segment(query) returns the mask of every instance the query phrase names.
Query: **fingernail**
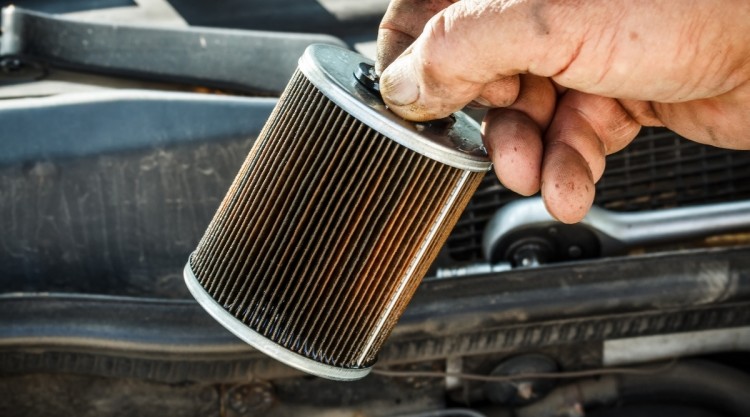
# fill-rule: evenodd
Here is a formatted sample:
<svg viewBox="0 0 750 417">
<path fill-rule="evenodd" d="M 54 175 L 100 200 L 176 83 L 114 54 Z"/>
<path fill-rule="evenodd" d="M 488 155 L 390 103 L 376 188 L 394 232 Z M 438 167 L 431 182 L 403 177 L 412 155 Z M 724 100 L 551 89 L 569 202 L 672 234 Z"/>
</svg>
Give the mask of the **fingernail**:
<svg viewBox="0 0 750 417">
<path fill-rule="evenodd" d="M 414 103 L 419 97 L 419 86 L 413 69 L 412 60 L 408 57 L 403 57 L 398 59 L 385 69 L 380 80 L 381 93 L 394 105 L 403 106 Z"/>
</svg>

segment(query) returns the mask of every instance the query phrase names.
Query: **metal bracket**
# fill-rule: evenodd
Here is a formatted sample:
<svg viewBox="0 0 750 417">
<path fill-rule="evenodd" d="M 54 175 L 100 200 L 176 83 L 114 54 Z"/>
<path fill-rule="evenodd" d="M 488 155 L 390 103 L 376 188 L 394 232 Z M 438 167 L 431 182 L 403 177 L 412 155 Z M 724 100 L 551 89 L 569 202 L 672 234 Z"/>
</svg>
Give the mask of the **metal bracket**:
<svg viewBox="0 0 750 417">
<path fill-rule="evenodd" d="M 630 248 L 708 236 L 733 231 L 750 229 L 750 200 L 671 209 L 630 213 L 611 212 L 594 206 L 580 223 L 571 225 L 558 222 L 548 213 L 541 198 L 528 198 L 515 201 L 498 210 L 488 224 L 483 237 L 483 249 L 486 257 L 491 263 L 509 261 L 516 266 L 534 266 L 542 263 L 566 260 L 582 259 L 619 254 Z"/>
<path fill-rule="evenodd" d="M 299 34 L 195 27 L 187 28 L 172 28 L 94 23 L 30 11 L 10 6 L 2 9 L 2 35 L 0 39 L 0 83 L 26 81 L 44 77 L 47 68 L 54 68 L 208 87 L 259 95 L 280 95 L 297 65 L 297 61 L 307 46 L 320 43 L 346 47 L 343 41 L 335 37 L 318 34 Z"/>
</svg>

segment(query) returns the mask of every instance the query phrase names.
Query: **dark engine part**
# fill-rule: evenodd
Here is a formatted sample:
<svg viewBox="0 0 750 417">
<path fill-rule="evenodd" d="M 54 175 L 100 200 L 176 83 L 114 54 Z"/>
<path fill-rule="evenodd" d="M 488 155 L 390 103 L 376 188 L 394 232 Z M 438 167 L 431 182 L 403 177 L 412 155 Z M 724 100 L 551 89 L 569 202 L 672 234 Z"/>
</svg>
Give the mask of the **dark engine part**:
<svg viewBox="0 0 750 417">
<path fill-rule="evenodd" d="M 0 43 L 0 83 L 26 81 L 44 77 L 48 68 L 54 68 L 200 86 L 261 95 L 279 95 L 296 67 L 298 59 L 307 46 L 317 43 L 345 46 L 343 42 L 332 36 L 316 34 L 301 34 L 209 28 L 153 28 L 136 26 L 93 23 L 31 11 L 9 6 L 2 10 L 2 36 Z"/>
</svg>

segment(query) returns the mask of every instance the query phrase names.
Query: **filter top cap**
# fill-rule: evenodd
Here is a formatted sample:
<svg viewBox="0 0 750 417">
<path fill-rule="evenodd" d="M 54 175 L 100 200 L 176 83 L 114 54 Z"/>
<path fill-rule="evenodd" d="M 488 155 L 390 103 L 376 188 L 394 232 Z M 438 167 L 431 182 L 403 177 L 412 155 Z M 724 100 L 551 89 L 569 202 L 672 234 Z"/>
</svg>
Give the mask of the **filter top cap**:
<svg viewBox="0 0 750 417">
<path fill-rule="evenodd" d="M 453 115 L 455 122 L 448 126 L 438 126 L 428 123 L 417 123 L 405 120 L 387 109 L 382 99 L 358 82 L 353 73 L 362 62 L 372 64 L 372 61 L 354 52 L 338 47 L 326 45 L 312 45 L 307 48 L 299 62 L 300 71 L 327 97 L 363 123 L 394 141 L 416 152 L 453 167 L 469 171 L 482 172 L 489 170 L 491 165 L 481 139 L 479 124 L 461 111 Z"/>
</svg>

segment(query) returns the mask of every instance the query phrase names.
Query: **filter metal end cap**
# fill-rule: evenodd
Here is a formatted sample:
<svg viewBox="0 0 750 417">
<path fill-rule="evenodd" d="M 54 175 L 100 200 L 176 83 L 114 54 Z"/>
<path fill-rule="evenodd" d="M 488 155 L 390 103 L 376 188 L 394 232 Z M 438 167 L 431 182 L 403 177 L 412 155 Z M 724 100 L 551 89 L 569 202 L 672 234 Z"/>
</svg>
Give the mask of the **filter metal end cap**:
<svg viewBox="0 0 750 417">
<path fill-rule="evenodd" d="M 299 70 L 327 97 L 363 123 L 394 141 L 418 153 L 437 161 L 456 168 L 477 172 L 485 172 L 492 167 L 482 142 L 479 124 L 462 112 L 454 113 L 455 121 L 449 128 L 434 128 L 427 124 L 408 121 L 388 110 L 381 98 L 372 93 L 355 79 L 353 73 L 361 62 L 372 64 L 372 61 L 356 53 L 339 47 L 318 44 L 309 46 L 299 60 Z"/>
<path fill-rule="evenodd" d="M 216 320 L 232 333 L 261 352 L 292 367 L 304 372 L 328 379 L 344 381 L 359 380 L 370 373 L 372 367 L 362 368 L 343 368 L 325 364 L 306 357 L 290 350 L 278 344 L 247 326 L 227 311 L 209 295 L 201 285 L 193 272 L 189 261 L 185 267 L 183 273 L 184 279 L 190 292 L 199 304 Z"/>
</svg>

